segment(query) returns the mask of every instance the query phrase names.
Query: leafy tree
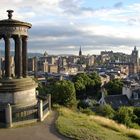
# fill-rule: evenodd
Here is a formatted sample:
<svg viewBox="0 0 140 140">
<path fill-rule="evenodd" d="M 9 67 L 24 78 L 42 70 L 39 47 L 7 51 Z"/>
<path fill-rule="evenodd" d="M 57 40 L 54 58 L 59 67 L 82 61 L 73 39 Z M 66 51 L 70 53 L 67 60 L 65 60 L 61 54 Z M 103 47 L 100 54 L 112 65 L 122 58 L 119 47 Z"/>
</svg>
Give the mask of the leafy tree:
<svg viewBox="0 0 140 140">
<path fill-rule="evenodd" d="M 140 107 L 135 107 L 134 109 L 134 113 L 136 116 L 135 120 L 134 121 L 138 124 L 140 125 Z"/>
<path fill-rule="evenodd" d="M 62 105 L 69 107 L 74 107 L 72 106 L 76 105 L 76 97 L 74 85 L 71 81 L 61 80 L 63 81 L 57 81 L 52 87 L 51 85 L 51 89 L 50 91 L 52 95 L 52 99 L 54 102 L 59 104 Z"/>
<path fill-rule="evenodd" d="M 98 99 L 100 98 L 100 93 L 101 83 L 101 79 L 99 75 L 95 72 L 94 72 L 90 74 L 88 74 L 89 79 L 87 87 L 86 86 L 87 95 L 93 97 L 93 98 Z"/>
<path fill-rule="evenodd" d="M 126 125 L 127 126 L 131 126 L 132 124 L 132 119 L 133 121 L 136 117 L 133 112 L 133 108 L 131 107 L 120 107 L 119 110 L 118 110 L 116 115 L 115 118 L 119 123 L 122 123 Z"/>
<path fill-rule="evenodd" d="M 76 92 L 76 97 L 79 99 L 86 98 L 87 97 L 86 92 L 86 88 L 89 83 L 89 79 L 90 80 L 88 76 L 86 75 L 88 74 L 82 73 L 78 74 L 73 78 L 73 80 Z"/>
<path fill-rule="evenodd" d="M 99 106 L 97 111 L 96 112 L 101 115 L 109 118 L 112 119 L 114 118 L 116 112 L 115 111 L 110 105 L 106 104 L 106 105 Z"/>
<path fill-rule="evenodd" d="M 113 95 L 122 94 L 122 93 L 123 82 L 122 81 L 118 79 L 113 79 L 115 80 L 112 80 L 105 85 L 105 87 L 107 91 L 107 92 L 109 95 Z"/>
<path fill-rule="evenodd" d="M 73 79 L 73 80 L 75 87 L 76 91 L 76 95 L 78 99 L 83 99 L 88 97 L 89 96 L 93 97 L 97 97 L 97 93 L 99 92 L 101 84 L 101 80 L 98 74 L 96 73 L 89 74 L 83 73 L 79 73 L 81 74 L 77 74 Z"/>
</svg>

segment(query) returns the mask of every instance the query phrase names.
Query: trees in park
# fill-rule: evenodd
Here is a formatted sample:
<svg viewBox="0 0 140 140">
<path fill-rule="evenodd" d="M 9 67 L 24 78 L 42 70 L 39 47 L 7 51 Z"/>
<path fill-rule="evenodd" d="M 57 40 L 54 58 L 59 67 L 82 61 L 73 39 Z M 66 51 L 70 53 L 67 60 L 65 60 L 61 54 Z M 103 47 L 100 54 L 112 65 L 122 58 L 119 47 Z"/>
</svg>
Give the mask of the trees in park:
<svg viewBox="0 0 140 140">
<path fill-rule="evenodd" d="M 87 74 L 85 73 L 79 73 L 81 74 L 77 74 L 73 79 L 74 84 L 75 86 L 77 98 L 80 99 L 88 97 L 88 96 L 95 97 L 95 98 L 99 96 L 98 95 L 97 93 L 99 92 L 101 84 L 101 80 L 98 74 L 96 73 Z"/>
<path fill-rule="evenodd" d="M 113 80 L 112 80 L 105 85 L 105 87 L 107 91 L 108 95 L 113 95 L 122 94 L 122 92 L 123 82 L 119 79 L 115 79 Z"/>
<path fill-rule="evenodd" d="M 101 84 L 101 80 L 97 73 L 88 74 L 84 73 L 80 73 L 73 77 L 72 83 L 70 80 L 64 80 L 60 81 L 52 79 L 47 79 L 47 85 L 45 86 L 39 86 L 38 90 L 43 94 L 39 94 L 42 95 L 44 95 L 45 92 L 47 95 L 48 93 L 52 94 L 52 98 L 53 102 L 68 106 L 66 105 L 68 105 L 69 102 L 69 105 L 74 103 L 76 99 L 75 97 L 77 97 L 77 99 L 84 99 L 90 96 L 91 97 L 97 97 L 97 93 L 99 93 L 100 88 Z"/>
<path fill-rule="evenodd" d="M 55 82 L 53 86 L 51 86 L 50 91 L 52 95 L 52 99 L 54 102 L 59 104 L 62 105 L 69 107 L 71 107 L 75 105 L 76 103 L 76 97 L 74 85 L 71 81 L 61 80 L 63 81 L 59 81 Z"/>
</svg>

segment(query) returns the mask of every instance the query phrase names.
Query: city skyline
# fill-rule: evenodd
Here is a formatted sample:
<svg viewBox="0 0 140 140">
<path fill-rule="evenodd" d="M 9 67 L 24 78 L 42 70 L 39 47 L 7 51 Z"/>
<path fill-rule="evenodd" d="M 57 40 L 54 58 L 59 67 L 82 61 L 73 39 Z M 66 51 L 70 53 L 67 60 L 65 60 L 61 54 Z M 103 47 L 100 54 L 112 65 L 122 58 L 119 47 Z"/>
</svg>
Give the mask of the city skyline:
<svg viewBox="0 0 140 140">
<path fill-rule="evenodd" d="M 8 9 L 12 9 L 15 11 L 13 15 L 13 19 L 16 19 L 31 22 L 33 26 L 29 33 L 30 37 L 28 47 L 30 52 L 37 52 L 42 53 L 46 51 L 50 54 L 73 54 L 77 55 L 81 45 L 83 54 L 98 54 L 102 51 L 107 50 L 107 51 L 111 50 L 115 52 L 122 52 L 130 54 L 134 46 L 136 45 L 138 50 L 140 49 L 140 20 L 139 16 L 140 12 L 140 2 L 137 0 L 133 0 L 133 2 L 130 0 L 121 1 L 121 0 L 84 0 L 68 0 L 70 1 L 62 0 L 51 0 L 53 1 L 45 0 L 35 0 L 37 1 L 30 0 L 26 1 L 20 0 L 14 0 L 10 2 L 7 0 L 1 2 L 0 19 L 7 18 L 5 12 Z"/>
</svg>

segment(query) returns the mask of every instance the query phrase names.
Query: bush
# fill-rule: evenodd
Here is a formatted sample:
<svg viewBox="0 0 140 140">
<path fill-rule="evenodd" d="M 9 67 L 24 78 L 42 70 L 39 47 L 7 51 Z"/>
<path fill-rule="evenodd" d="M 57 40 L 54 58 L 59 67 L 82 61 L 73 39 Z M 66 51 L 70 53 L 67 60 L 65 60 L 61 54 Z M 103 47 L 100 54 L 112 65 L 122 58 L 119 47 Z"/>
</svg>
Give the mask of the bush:
<svg viewBox="0 0 140 140">
<path fill-rule="evenodd" d="M 88 115 L 95 115 L 95 113 L 89 108 L 85 108 L 87 109 L 80 108 L 80 112 L 81 112 Z"/>
<path fill-rule="evenodd" d="M 132 121 L 133 120 L 137 117 L 136 116 L 133 112 L 133 108 L 131 107 L 120 107 L 119 110 L 118 110 L 116 115 L 115 118 L 119 123 L 122 123 L 126 125 L 127 126 L 132 127 L 133 126 Z"/>
<path fill-rule="evenodd" d="M 67 107 L 73 107 L 77 105 L 76 96 L 74 85 L 71 81 L 61 80 L 63 81 L 59 81 L 57 82 L 52 86 L 50 91 L 52 95 L 52 101 L 55 103 L 66 106 Z"/>
<path fill-rule="evenodd" d="M 103 105 L 96 108 L 96 113 L 100 115 L 104 116 L 111 119 L 114 118 L 115 114 L 115 111 L 110 105 L 106 104 L 107 105 Z"/>
<path fill-rule="evenodd" d="M 133 121 L 136 121 L 134 122 L 140 125 L 140 107 L 135 107 L 133 111 L 137 118 Z"/>
<path fill-rule="evenodd" d="M 80 100 L 77 106 L 79 108 L 83 108 L 84 109 L 89 107 L 89 104 L 84 101 L 85 100 Z"/>
</svg>

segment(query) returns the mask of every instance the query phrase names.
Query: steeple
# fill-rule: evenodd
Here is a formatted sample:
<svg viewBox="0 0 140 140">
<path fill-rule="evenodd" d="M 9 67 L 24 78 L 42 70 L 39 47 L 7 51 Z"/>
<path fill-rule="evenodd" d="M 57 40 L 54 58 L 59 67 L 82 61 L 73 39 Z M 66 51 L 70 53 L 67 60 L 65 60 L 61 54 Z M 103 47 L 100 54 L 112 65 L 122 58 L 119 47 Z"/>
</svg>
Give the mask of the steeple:
<svg viewBox="0 0 140 140">
<path fill-rule="evenodd" d="M 134 51 L 138 50 L 137 49 L 135 45 L 134 47 Z"/>
<path fill-rule="evenodd" d="M 79 51 L 79 56 L 83 56 L 82 55 L 81 45 Z"/>
</svg>

